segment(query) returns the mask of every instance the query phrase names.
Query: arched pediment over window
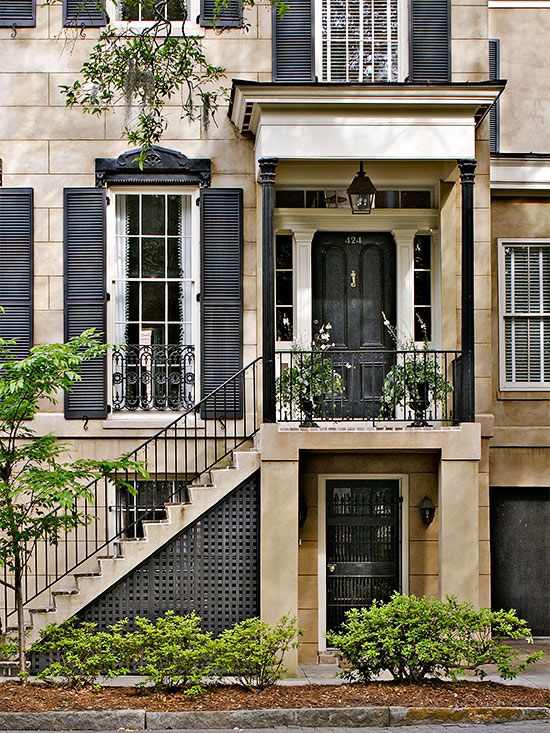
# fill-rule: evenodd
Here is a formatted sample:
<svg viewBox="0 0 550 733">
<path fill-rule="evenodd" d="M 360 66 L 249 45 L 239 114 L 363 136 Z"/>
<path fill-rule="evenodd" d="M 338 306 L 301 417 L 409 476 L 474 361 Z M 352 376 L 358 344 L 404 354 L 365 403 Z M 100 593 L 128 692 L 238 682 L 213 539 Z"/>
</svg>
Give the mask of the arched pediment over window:
<svg viewBox="0 0 550 733">
<path fill-rule="evenodd" d="M 117 183 L 143 185 L 148 183 L 153 184 L 179 184 L 198 185 L 202 187 L 210 185 L 211 175 L 211 159 L 195 159 L 189 158 L 180 152 L 159 146 L 152 146 L 145 156 L 141 169 L 139 160 L 141 149 L 126 151 L 116 158 L 97 158 L 95 163 L 96 181 L 97 186 Z"/>
</svg>

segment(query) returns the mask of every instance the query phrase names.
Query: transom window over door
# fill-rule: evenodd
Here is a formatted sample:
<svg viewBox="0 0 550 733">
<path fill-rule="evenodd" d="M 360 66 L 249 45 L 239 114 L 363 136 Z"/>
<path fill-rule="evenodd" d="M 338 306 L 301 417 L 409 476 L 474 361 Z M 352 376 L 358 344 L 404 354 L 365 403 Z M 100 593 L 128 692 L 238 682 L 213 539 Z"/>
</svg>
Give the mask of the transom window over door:
<svg viewBox="0 0 550 733">
<path fill-rule="evenodd" d="M 398 30 L 399 0 L 321 0 L 322 15 L 321 22 L 322 30 L 322 69 L 324 81 L 377 82 L 398 81 L 399 43 Z"/>
<path fill-rule="evenodd" d="M 193 300 L 191 195 L 167 193 L 133 193 L 116 195 L 116 256 L 115 331 L 116 344 L 125 346 L 115 350 L 113 363 L 114 409 L 178 409 L 189 406 L 194 397 L 194 351 L 192 327 L 192 306 Z"/>
<path fill-rule="evenodd" d="M 501 278 L 501 318 L 502 382 L 507 388 L 550 389 L 550 242 L 523 242 L 514 240 L 501 242 L 499 254 Z"/>
</svg>

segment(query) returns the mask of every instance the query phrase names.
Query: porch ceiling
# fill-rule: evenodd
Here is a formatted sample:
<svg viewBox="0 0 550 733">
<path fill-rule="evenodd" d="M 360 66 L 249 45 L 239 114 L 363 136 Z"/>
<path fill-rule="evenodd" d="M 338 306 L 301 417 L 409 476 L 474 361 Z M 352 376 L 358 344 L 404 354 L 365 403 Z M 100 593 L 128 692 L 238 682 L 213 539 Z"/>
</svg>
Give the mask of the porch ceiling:
<svg viewBox="0 0 550 733">
<path fill-rule="evenodd" d="M 504 89 L 505 81 L 437 85 L 400 83 L 386 84 L 300 84 L 268 83 L 234 80 L 229 116 L 240 133 L 254 135 L 256 160 L 270 156 L 288 160 L 452 160 L 475 157 L 475 129 Z"/>
</svg>

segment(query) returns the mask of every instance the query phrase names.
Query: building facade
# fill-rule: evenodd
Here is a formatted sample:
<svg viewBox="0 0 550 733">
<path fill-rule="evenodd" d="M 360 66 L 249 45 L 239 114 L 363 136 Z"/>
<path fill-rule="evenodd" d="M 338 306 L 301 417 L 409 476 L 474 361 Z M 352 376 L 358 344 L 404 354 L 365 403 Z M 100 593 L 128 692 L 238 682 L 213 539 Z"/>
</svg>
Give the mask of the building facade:
<svg viewBox="0 0 550 733">
<path fill-rule="evenodd" d="M 54 405 L 44 404 L 34 428 L 71 440 L 78 456 L 113 457 L 129 450 L 148 463 L 150 481 L 137 481 L 137 497 L 123 493 L 112 480 L 94 485 L 93 522 L 63 538 L 59 548 L 38 543 L 25 595 L 33 632 L 76 613 L 103 625 L 124 616 L 196 609 L 213 631 L 250 614 L 274 621 L 286 612 L 297 616 L 304 633 L 289 670 L 326 654 L 325 631 L 339 623 L 347 609 L 389 596 L 393 590 L 443 597 L 449 593 L 478 605 L 516 607 L 539 635 L 550 635 L 548 591 L 550 486 L 550 151 L 548 88 L 550 4 L 541 0 L 362 0 L 356 4 L 295 0 L 282 20 L 267 3 L 244 9 L 231 3 L 213 30 L 211 5 L 191 0 L 187 32 L 198 35 L 210 61 L 225 67 L 232 97 L 212 122 L 183 120 L 177 98 L 170 103 L 163 145 L 150 150 L 141 170 L 123 137 L 125 108 L 97 118 L 66 107 L 58 86 L 73 82 L 105 23 L 141 23 L 108 1 L 46 5 L 29 0 L 0 0 L 0 305 L 0 335 L 17 338 L 16 355 L 24 356 L 32 344 L 60 342 L 94 326 L 111 346 L 107 358 L 86 365 L 81 382 Z M 5 597 L 4 624 L 13 624 L 13 601 Z M 357 176 L 362 193 L 351 202 L 347 189 Z M 377 189 L 370 200 L 359 166 Z"/>
</svg>

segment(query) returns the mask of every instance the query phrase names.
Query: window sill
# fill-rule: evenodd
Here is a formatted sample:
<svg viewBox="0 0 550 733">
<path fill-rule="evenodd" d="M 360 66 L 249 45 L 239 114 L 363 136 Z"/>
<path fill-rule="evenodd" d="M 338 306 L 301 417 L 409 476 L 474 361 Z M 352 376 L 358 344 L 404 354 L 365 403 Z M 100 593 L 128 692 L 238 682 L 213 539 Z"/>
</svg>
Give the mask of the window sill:
<svg viewBox="0 0 550 733">
<path fill-rule="evenodd" d="M 518 389 L 500 390 L 497 393 L 497 400 L 511 400 L 534 401 L 550 401 L 550 386 L 548 387 L 544 387 L 536 391 L 527 388 L 523 390 Z"/>
<path fill-rule="evenodd" d="M 123 36 L 126 35 L 130 38 L 132 35 L 141 34 L 145 30 L 151 27 L 153 21 L 114 21 L 109 25 Z M 185 35 L 191 37 L 197 37 L 201 38 L 205 36 L 204 28 L 188 20 L 185 25 Z M 183 37 L 183 30 L 181 25 L 181 21 L 172 21 L 171 37 Z M 162 37 L 166 36 L 166 32 L 158 32 L 158 36 Z"/>
<path fill-rule="evenodd" d="M 149 430 L 159 431 L 165 428 L 178 418 L 181 418 L 184 413 L 172 411 L 158 412 L 152 413 L 148 411 L 141 411 L 124 412 L 120 411 L 110 415 L 108 419 L 102 421 L 102 428 L 109 430 Z M 190 417 L 190 426 L 200 429 L 204 428 L 204 421 L 199 417 L 193 413 Z M 185 430 L 183 419 L 177 429 L 181 431 Z M 179 437 L 184 437 L 183 432 Z"/>
</svg>

